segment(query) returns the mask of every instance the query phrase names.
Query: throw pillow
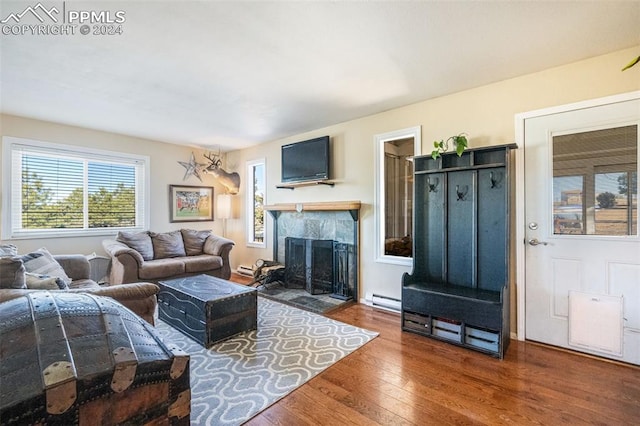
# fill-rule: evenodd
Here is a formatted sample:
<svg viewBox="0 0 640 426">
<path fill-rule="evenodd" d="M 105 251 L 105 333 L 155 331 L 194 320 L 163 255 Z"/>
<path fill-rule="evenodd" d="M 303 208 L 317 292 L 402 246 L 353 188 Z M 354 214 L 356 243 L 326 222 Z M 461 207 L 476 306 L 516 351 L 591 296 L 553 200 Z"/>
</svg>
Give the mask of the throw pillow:
<svg viewBox="0 0 640 426">
<path fill-rule="evenodd" d="M 63 280 L 68 287 L 72 280 L 67 275 L 62 267 L 53 257 L 46 248 L 41 248 L 33 252 L 25 255 L 21 256 L 26 272 L 47 275 L 53 277 L 57 277 Z"/>
<path fill-rule="evenodd" d="M 7 289 L 22 289 L 26 288 L 25 283 L 25 268 L 22 259 L 16 256 L 4 256 L 0 258 L 0 288 Z"/>
<path fill-rule="evenodd" d="M 11 244 L 0 244 L 0 257 L 11 256 L 15 256 L 19 253 L 17 253 L 17 248 L 15 245 Z"/>
<path fill-rule="evenodd" d="M 172 231 L 174 232 L 162 233 L 150 233 L 153 245 L 154 254 L 154 258 L 157 259 L 186 256 L 186 254 L 183 242 L 181 231 Z"/>
<path fill-rule="evenodd" d="M 183 239 L 185 251 L 188 256 L 197 255 L 203 254 L 203 249 L 205 241 L 210 234 L 211 236 L 211 232 L 206 230 L 204 231 L 200 231 L 188 229 L 182 229 L 181 231 Z"/>
<path fill-rule="evenodd" d="M 117 236 L 116 240 L 125 244 L 129 247 L 139 252 L 144 260 L 152 260 L 154 257 L 154 251 L 149 231 L 142 232 L 120 231 Z"/>
<path fill-rule="evenodd" d="M 46 275 L 27 272 L 25 275 L 26 286 L 28 289 L 63 290 L 68 289 L 68 285 L 60 278 Z"/>
</svg>

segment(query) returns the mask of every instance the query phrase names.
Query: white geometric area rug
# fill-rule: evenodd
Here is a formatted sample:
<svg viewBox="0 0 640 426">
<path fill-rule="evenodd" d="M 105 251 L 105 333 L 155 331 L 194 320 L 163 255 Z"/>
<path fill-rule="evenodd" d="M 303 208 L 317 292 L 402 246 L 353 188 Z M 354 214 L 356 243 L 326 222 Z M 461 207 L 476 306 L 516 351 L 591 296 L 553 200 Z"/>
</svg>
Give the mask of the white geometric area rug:
<svg viewBox="0 0 640 426">
<path fill-rule="evenodd" d="M 306 311 L 263 298 L 258 296 L 258 330 L 244 333 L 219 343 L 208 349 L 159 320 L 156 329 L 165 341 L 173 343 L 190 355 L 191 391 L 191 424 L 208 425 L 240 425 L 288 394 L 330 366 L 376 337 L 377 333 L 343 323 Z"/>
</svg>

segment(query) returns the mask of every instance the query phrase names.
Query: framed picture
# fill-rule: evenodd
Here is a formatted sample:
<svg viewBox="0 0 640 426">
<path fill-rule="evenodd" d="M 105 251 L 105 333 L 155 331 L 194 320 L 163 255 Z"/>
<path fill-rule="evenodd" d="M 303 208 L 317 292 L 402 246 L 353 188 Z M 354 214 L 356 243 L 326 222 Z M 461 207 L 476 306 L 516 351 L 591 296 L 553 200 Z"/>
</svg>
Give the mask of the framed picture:
<svg viewBox="0 0 640 426">
<path fill-rule="evenodd" d="M 174 185 L 169 185 L 170 215 L 170 222 L 182 222 L 209 221 L 213 221 L 213 187 Z"/>
</svg>

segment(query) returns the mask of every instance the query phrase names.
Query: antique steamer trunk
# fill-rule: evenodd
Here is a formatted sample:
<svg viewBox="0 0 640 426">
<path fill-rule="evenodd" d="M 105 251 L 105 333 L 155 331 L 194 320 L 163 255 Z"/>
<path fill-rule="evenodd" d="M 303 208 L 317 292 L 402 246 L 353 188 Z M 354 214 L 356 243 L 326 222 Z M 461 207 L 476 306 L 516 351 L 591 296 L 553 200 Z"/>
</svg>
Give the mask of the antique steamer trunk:
<svg viewBox="0 0 640 426">
<path fill-rule="evenodd" d="M 86 425 L 145 424 L 188 425 L 190 420 L 190 408 L 189 355 L 170 345 L 165 344 L 149 324 L 112 299 L 87 294 L 39 291 L 0 304 L 0 425 L 42 424 L 61 425 Z"/>
<path fill-rule="evenodd" d="M 160 289 L 158 295 L 159 317 L 165 322 L 178 329 L 200 343 L 205 347 L 209 347 L 215 343 L 243 332 L 257 329 L 257 289 L 237 284 L 225 280 L 207 275 L 199 275 L 188 277 L 158 282 Z"/>
</svg>

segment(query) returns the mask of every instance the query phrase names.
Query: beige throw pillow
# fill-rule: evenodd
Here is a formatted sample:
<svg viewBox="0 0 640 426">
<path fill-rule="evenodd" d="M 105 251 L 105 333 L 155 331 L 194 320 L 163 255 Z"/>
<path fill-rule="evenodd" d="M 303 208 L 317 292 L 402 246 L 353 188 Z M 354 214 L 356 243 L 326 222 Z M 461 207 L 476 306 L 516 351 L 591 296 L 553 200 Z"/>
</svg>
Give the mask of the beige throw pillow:
<svg viewBox="0 0 640 426">
<path fill-rule="evenodd" d="M 11 244 L 0 244 L 0 257 L 13 256 L 17 256 L 17 248 L 15 245 Z"/>
<path fill-rule="evenodd" d="M 207 230 L 203 231 L 199 231 L 190 229 L 182 229 L 181 231 L 184 244 L 185 251 L 188 256 L 199 255 L 203 254 L 203 249 L 205 241 L 210 234 L 211 236 L 211 232 Z"/>
<path fill-rule="evenodd" d="M 174 232 L 162 233 L 150 233 L 153 245 L 154 257 L 156 259 L 187 256 L 185 250 L 182 237 L 182 233 L 179 231 L 172 231 Z"/>
<path fill-rule="evenodd" d="M 152 260 L 154 257 L 154 251 L 149 231 L 140 232 L 124 231 L 120 231 L 117 236 L 116 240 L 125 244 L 129 247 L 139 252 L 144 260 Z"/>
<path fill-rule="evenodd" d="M 26 288 L 25 283 L 25 268 L 20 257 L 14 256 L 4 256 L 0 258 L 0 288 L 7 289 L 22 289 Z"/>
<path fill-rule="evenodd" d="M 67 275 L 62 267 L 53 257 L 46 248 L 41 248 L 33 252 L 22 256 L 21 256 L 26 272 L 60 278 L 68 286 L 72 280 Z"/>
<path fill-rule="evenodd" d="M 28 271 L 25 275 L 26 287 L 29 289 L 62 290 L 68 289 L 68 285 L 60 278 L 46 275 L 30 273 Z"/>
</svg>

